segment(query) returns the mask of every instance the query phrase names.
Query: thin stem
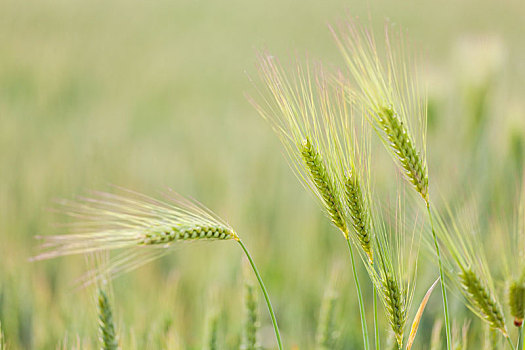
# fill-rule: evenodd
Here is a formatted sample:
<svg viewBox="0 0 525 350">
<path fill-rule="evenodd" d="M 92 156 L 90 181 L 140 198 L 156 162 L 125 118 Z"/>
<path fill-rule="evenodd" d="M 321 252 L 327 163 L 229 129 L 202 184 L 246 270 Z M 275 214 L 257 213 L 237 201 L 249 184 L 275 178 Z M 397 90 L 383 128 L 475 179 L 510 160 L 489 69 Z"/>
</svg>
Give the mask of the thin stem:
<svg viewBox="0 0 525 350">
<path fill-rule="evenodd" d="M 509 335 L 506 335 L 504 336 L 506 340 L 508 345 L 509 345 L 510 349 L 513 350 L 515 349 L 513 344 L 511 340 Z"/>
<path fill-rule="evenodd" d="M 445 325 L 447 344 L 447 349 L 450 350 L 452 345 L 450 323 L 450 319 L 448 307 L 448 302 L 446 288 L 446 283 L 443 269 L 442 262 L 439 245 L 435 231 L 434 226 L 432 213 L 430 207 L 430 202 L 426 200 L 428 214 L 429 216 L 431 227 L 436 253 L 438 260 L 439 269 L 440 277 L 440 282 L 442 294 L 444 313 L 445 321 Z"/>
<path fill-rule="evenodd" d="M 264 296 L 271 318 L 275 333 L 278 345 L 279 350 L 283 349 L 282 343 L 278 326 L 277 322 L 270 299 L 264 284 L 256 266 L 250 254 L 245 246 L 242 241 L 238 238 L 238 242 L 242 248 L 255 274 L 260 286 Z"/>
<path fill-rule="evenodd" d="M 375 342 L 375 349 L 378 350 L 380 349 L 380 338 L 379 331 L 378 318 L 377 297 L 377 292 L 374 285 L 373 290 L 373 298 L 374 318 L 374 322 Z"/>
<path fill-rule="evenodd" d="M 516 348 L 516 350 L 525 349 L 525 343 L 523 337 L 524 336 L 523 329 L 524 329 L 523 324 L 518 328 L 518 338 Z"/>
<path fill-rule="evenodd" d="M 350 238 L 346 235 L 346 240 L 348 245 L 351 261 L 354 278 L 357 292 L 360 311 L 361 325 L 364 346 L 364 350 L 369 350 L 369 344 L 367 327 L 363 299 L 361 290 L 359 280 L 357 273 L 355 261 L 353 251 L 351 245 Z"/>
</svg>

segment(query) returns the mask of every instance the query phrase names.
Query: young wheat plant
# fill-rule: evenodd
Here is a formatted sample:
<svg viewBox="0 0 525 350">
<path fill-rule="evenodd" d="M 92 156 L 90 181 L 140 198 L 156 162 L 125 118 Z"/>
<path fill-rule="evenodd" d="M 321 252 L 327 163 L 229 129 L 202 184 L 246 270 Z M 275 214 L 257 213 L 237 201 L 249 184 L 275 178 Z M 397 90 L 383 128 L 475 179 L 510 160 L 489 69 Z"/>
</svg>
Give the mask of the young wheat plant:
<svg viewBox="0 0 525 350">
<path fill-rule="evenodd" d="M 79 232 L 71 234 L 39 237 L 44 241 L 42 247 L 43 251 L 33 260 L 49 259 L 64 255 L 92 253 L 120 249 L 122 252 L 92 273 L 88 273 L 84 281 L 88 283 L 99 281 L 105 276 L 115 276 L 139 267 L 168 253 L 183 242 L 196 241 L 236 241 L 241 247 L 248 260 L 263 293 L 272 321 L 279 349 L 283 349 L 276 318 L 266 288 L 251 256 L 246 247 L 232 227 L 198 202 L 186 199 L 171 191 L 161 200 L 123 189 L 122 194 L 96 193 L 90 198 L 84 198 L 78 202 L 64 202 L 65 212 L 76 219 L 72 226 Z"/>
</svg>

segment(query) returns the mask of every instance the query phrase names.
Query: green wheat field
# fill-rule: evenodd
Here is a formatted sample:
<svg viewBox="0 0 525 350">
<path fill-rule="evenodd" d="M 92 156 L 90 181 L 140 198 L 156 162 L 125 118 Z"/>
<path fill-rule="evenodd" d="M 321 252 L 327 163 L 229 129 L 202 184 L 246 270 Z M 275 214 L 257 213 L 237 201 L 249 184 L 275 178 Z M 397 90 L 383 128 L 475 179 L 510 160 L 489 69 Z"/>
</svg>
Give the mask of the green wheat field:
<svg viewBox="0 0 525 350">
<path fill-rule="evenodd" d="M 525 349 L 522 324 L 525 317 L 525 2 L 516 0 L 408 1 L 292 1 L 188 0 L 130 1 L 0 0 L 0 349 L 48 349 Z M 260 274 L 273 309 L 269 309 L 256 273 Z"/>
</svg>

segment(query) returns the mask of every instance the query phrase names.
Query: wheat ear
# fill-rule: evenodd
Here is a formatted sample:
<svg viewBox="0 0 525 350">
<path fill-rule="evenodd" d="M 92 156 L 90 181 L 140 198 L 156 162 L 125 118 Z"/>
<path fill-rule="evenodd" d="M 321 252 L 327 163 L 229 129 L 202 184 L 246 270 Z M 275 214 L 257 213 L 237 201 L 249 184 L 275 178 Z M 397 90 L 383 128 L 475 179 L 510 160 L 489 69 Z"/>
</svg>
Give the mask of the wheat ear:
<svg viewBox="0 0 525 350">
<path fill-rule="evenodd" d="M 103 350 L 114 350 L 118 349 L 118 342 L 113 321 L 113 315 L 109 301 L 107 295 L 102 289 L 98 289 L 98 304 L 99 322 L 100 338 L 101 346 Z"/>
<path fill-rule="evenodd" d="M 459 279 L 466 293 L 471 299 L 472 303 L 478 308 L 484 318 L 492 328 L 500 330 L 504 336 L 507 336 L 507 332 L 501 307 L 495 299 L 488 288 L 484 284 L 478 275 L 470 269 L 465 269 L 459 273 Z"/>
<path fill-rule="evenodd" d="M 304 163 L 308 169 L 309 173 L 316 188 L 323 200 L 326 209 L 334 225 L 340 229 L 348 237 L 348 229 L 343 214 L 341 202 L 338 193 L 336 192 L 334 182 L 329 175 L 321 155 L 319 153 L 314 147 L 308 137 L 301 146 L 301 153 Z"/>
</svg>

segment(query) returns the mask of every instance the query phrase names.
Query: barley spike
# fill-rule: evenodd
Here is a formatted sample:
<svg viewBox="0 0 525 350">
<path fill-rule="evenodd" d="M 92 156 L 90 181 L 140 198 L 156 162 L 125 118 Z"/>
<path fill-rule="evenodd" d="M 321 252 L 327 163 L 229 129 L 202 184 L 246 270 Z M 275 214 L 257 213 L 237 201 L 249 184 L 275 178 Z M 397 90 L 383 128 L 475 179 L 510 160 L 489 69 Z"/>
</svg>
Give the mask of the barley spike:
<svg viewBox="0 0 525 350">
<path fill-rule="evenodd" d="M 304 162 L 308 169 L 315 186 L 321 197 L 334 225 L 340 229 L 347 237 L 348 234 L 348 229 L 344 217 L 340 200 L 335 190 L 335 186 L 327 171 L 326 167 L 320 154 L 316 151 L 308 138 L 303 143 L 301 149 L 301 154 Z"/>
<path fill-rule="evenodd" d="M 354 230 L 357 235 L 360 245 L 369 258 L 370 262 L 373 262 L 373 255 L 371 243 L 370 224 L 370 219 L 368 214 L 367 207 L 363 197 L 361 187 L 357 177 L 352 175 L 346 179 L 345 186 L 346 203 L 351 219 Z"/>
<path fill-rule="evenodd" d="M 502 311 L 500 306 L 491 294 L 488 288 L 484 285 L 479 276 L 470 269 L 464 269 L 459 275 L 461 283 L 467 294 L 471 299 L 473 303 L 479 310 L 491 327 L 500 330 L 505 336 L 507 333 Z"/>
<path fill-rule="evenodd" d="M 420 193 L 424 200 L 428 202 L 428 176 L 427 169 L 422 160 L 419 152 L 417 151 L 405 126 L 401 120 L 395 113 L 391 107 L 382 107 L 379 116 L 379 123 L 390 143 L 391 147 L 405 171 L 405 174 L 409 181 L 414 185 L 417 192 Z"/>
<path fill-rule="evenodd" d="M 98 298 L 99 324 L 100 334 L 101 338 L 100 339 L 102 346 L 102 350 L 114 350 L 118 349 L 118 343 L 116 338 L 116 334 L 113 321 L 113 317 L 111 307 L 108 298 L 106 294 L 103 290 L 99 289 Z"/>
</svg>

